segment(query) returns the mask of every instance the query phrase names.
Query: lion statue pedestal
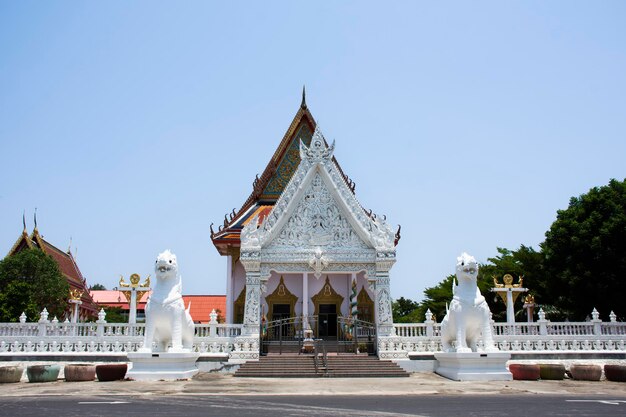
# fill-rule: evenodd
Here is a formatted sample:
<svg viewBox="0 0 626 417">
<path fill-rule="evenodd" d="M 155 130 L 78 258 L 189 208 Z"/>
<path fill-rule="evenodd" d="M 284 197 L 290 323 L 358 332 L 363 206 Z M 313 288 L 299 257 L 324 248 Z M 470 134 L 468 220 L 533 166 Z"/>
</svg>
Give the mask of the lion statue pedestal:
<svg viewBox="0 0 626 417">
<path fill-rule="evenodd" d="M 192 352 L 194 331 L 195 327 L 188 308 L 186 311 L 182 297 L 182 281 L 178 271 L 177 257 L 167 250 L 158 255 L 155 266 L 156 285 L 146 305 L 146 322 L 143 346 L 135 353 L 129 353 L 128 358 L 132 363 L 132 367 L 127 374 L 127 378 L 135 380 L 170 380 L 189 379 L 199 371 L 195 364 L 200 354 Z"/>
<path fill-rule="evenodd" d="M 447 312 L 441 324 L 441 340 L 443 352 L 434 354 L 439 364 L 435 372 L 450 379 L 462 381 L 481 380 L 512 380 L 512 376 L 505 366 L 510 357 L 510 353 L 500 352 L 493 341 L 493 331 L 490 320 L 490 310 L 477 285 L 478 265 L 475 259 L 464 252 L 457 260 L 456 271 L 457 284 L 453 283 L 453 299 Z M 482 348 L 479 348 L 479 340 L 482 335 Z"/>
</svg>

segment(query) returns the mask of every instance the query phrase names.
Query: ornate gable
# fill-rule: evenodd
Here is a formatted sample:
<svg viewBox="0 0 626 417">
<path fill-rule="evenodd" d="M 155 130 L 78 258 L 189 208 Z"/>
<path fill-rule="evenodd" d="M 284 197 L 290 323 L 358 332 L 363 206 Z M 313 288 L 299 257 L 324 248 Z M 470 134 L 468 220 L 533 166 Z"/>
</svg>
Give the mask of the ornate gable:
<svg viewBox="0 0 626 417">
<path fill-rule="evenodd" d="M 298 204 L 282 229 L 268 247 L 273 249 L 286 248 L 295 248 L 305 246 L 322 247 L 327 250 L 341 248 L 356 248 L 365 249 L 370 248 L 359 236 L 353 228 L 343 211 L 337 204 L 319 172 L 315 172 L 314 176 L 308 187 L 301 196 Z"/>
<path fill-rule="evenodd" d="M 327 146 L 323 136 L 317 127 L 309 147 L 301 142 L 300 147 L 301 162 L 281 196 L 261 225 L 257 216 L 244 227 L 241 233 L 242 252 L 254 252 L 264 248 L 288 248 L 297 246 L 306 251 L 313 252 L 323 247 L 326 252 L 328 249 L 345 248 L 374 249 L 378 252 L 395 252 L 395 234 L 383 218 L 372 218 L 365 212 L 348 186 L 333 161 L 334 144 Z"/>
</svg>

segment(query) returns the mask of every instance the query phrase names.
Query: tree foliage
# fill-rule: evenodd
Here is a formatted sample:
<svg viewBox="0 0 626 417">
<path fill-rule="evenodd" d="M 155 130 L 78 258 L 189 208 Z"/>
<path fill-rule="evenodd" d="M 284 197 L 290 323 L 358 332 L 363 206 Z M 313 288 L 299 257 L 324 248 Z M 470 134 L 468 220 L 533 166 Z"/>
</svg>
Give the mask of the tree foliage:
<svg viewBox="0 0 626 417">
<path fill-rule="evenodd" d="M 581 320 L 590 314 L 593 308 L 597 308 L 605 320 L 612 309 L 623 320 L 626 315 L 626 303 L 623 299 L 626 295 L 626 181 L 611 180 L 606 186 L 592 188 L 589 192 L 571 200 L 567 209 L 558 211 L 556 220 L 546 234 L 546 239 L 542 246 L 545 257 L 544 266 L 549 279 L 546 284 L 544 297 L 550 299 L 554 305 L 566 312 L 571 320 Z"/>
<path fill-rule="evenodd" d="M 89 287 L 89 290 L 106 290 L 106 287 L 104 285 L 97 283 Z"/>
<path fill-rule="evenodd" d="M 418 307 L 418 303 L 412 300 L 401 297 L 392 303 L 392 313 L 394 322 L 401 323 L 414 322 L 417 321 L 413 319 L 413 314 L 414 310 Z"/>
<path fill-rule="evenodd" d="M 68 307 L 67 298 L 69 294 L 69 285 L 60 271 L 56 262 L 49 256 L 38 249 L 27 249 L 6 258 L 0 262 L 0 321 L 7 322 L 16 322 L 23 311 L 30 320 L 37 320 L 42 309 L 47 308 L 51 317 L 63 317 Z"/>
</svg>

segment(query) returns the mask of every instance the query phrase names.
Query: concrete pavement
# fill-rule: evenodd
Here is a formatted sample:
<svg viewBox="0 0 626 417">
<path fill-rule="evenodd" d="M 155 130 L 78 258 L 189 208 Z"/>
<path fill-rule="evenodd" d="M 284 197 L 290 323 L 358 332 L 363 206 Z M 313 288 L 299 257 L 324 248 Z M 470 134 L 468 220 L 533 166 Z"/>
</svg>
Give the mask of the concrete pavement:
<svg viewBox="0 0 626 417">
<path fill-rule="evenodd" d="M 569 395 L 574 396 L 607 395 L 620 398 L 626 398 L 626 383 L 604 381 L 594 382 L 567 380 L 559 381 L 518 381 L 460 382 L 452 381 L 430 372 L 413 374 L 408 378 L 241 378 L 226 374 L 201 372 L 190 381 L 162 381 L 66 382 L 62 380 L 49 383 L 25 383 L 1 384 L 0 397 L 31 396 L 57 396 L 64 395 L 89 396 L 108 395 L 120 397 L 129 396 L 198 395 L 266 395 L 270 396 L 285 395 L 480 395 Z"/>
</svg>

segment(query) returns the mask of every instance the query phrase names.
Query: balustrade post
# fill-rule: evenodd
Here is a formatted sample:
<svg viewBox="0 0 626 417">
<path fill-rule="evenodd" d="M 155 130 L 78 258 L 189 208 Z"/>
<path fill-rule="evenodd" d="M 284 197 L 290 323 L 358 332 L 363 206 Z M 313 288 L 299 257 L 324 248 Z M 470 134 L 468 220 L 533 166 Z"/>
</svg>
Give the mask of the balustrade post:
<svg viewBox="0 0 626 417">
<path fill-rule="evenodd" d="M 46 308 L 44 308 L 40 314 L 38 333 L 39 336 L 45 337 L 47 332 L 47 324 L 49 324 L 48 316 L 49 314 Z"/>
<path fill-rule="evenodd" d="M 546 318 L 545 311 L 541 308 L 538 313 L 538 315 L 539 331 L 540 335 L 547 335 L 547 323 L 549 322 Z"/>
<path fill-rule="evenodd" d="M 102 308 L 98 314 L 98 319 L 96 322 L 97 326 L 96 331 L 96 336 L 101 339 L 104 335 L 104 325 L 107 323 L 105 319 L 106 317 L 106 313 Z"/>
<path fill-rule="evenodd" d="M 212 337 L 216 337 L 217 335 L 217 325 L 218 323 L 217 318 L 217 314 L 214 308 L 211 313 L 209 315 L 210 319 L 209 324 L 209 336 Z"/>
<path fill-rule="evenodd" d="M 593 323 L 593 334 L 596 335 L 601 335 L 601 325 L 602 321 L 599 316 L 600 316 L 599 313 L 595 307 L 592 312 L 592 318 L 591 322 Z"/>
<path fill-rule="evenodd" d="M 425 314 L 426 319 L 424 323 L 426 324 L 426 336 L 429 337 L 433 337 L 434 333 L 434 322 L 432 319 L 433 315 L 429 308 Z"/>
</svg>

